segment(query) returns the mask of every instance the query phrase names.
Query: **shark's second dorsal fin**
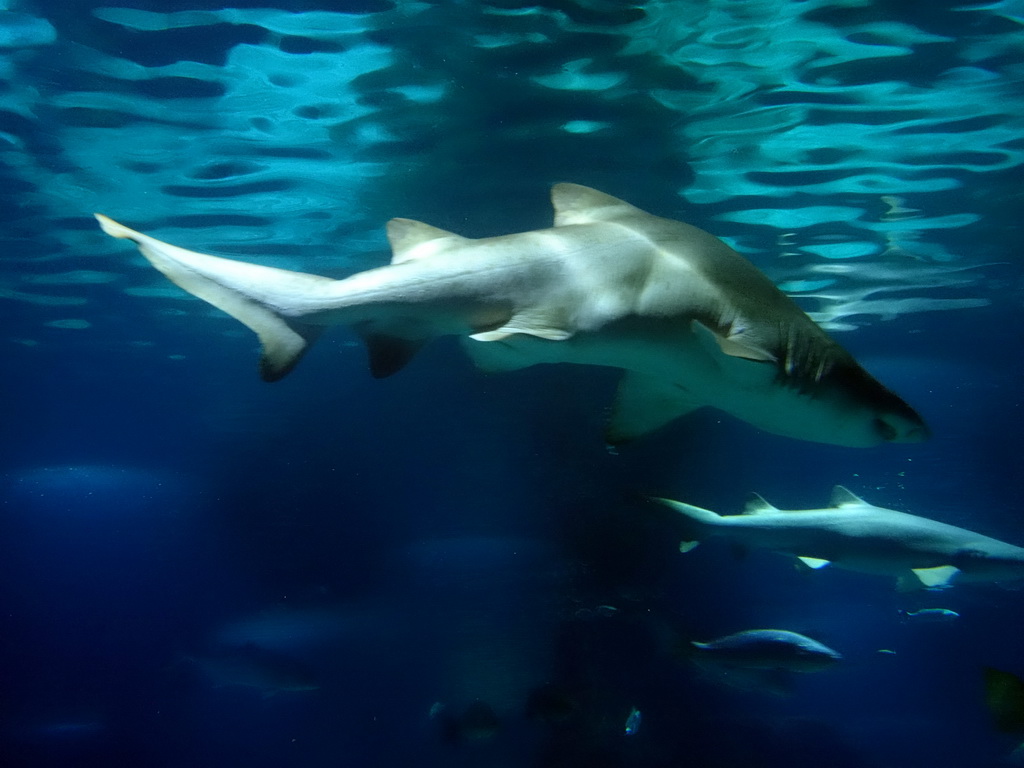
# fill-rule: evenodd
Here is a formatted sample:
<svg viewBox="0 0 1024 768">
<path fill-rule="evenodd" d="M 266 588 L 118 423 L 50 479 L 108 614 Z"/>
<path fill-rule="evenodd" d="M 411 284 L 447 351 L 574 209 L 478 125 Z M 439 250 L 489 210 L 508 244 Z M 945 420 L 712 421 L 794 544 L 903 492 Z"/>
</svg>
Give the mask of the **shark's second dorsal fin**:
<svg viewBox="0 0 1024 768">
<path fill-rule="evenodd" d="M 597 190 L 581 185 L 569 183 L 560 183 L 553 186 L 551 192 L 551 200 L 555 212 L 554 223 L 555 227 L 577 224 L 584 224 L 610 220 L 626 214 L 642 214 L 643 212 L 626 202 Z"/>
<path fill-rule="evenodd" d="M 415 259 L 428 257 L 446 249 L 451 245 L 463 243 L 469 239 L 456 234 L 419 221 L 395 217 L 387 222 L 386 233 L 393 252 L 392 264 L 398 264 Z"/>
<path fill-rule="evenodd" d="M 830 505 L 835 508 L 841 508 L 849 506 L 872 506 L 842 485 L 836 485 L 833 490 L 830 501 Z"/>
<path fill-rule="evenodd" d="M 753 498 L 750 499 L 745 506 L 742 514 L 747 515 L 753 515 L 777 513 L 781 511 L 757 493 L 753 493 Z"/>
</svg>

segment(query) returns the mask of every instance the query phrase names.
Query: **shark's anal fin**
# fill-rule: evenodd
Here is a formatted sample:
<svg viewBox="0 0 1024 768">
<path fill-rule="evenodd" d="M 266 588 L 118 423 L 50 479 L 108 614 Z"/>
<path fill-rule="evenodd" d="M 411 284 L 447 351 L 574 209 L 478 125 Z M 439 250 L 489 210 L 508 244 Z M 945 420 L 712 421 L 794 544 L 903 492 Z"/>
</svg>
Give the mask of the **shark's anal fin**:
<svg viewBox="0 0 1024 768">
<path fill-rule="evenodd" d="M 411 360 L 423 345 L 423 341 L 411 340 L 389 335 L 367 331 L 358 331 L 366 346 L 369 359 L 369 368 L 372 376 L 377 379 L 386 378 L 398 372 Z"/>
<path fill-rule="evenodd" d="M 605 438 L 610 445 L 618 445 L 653 431 L 703 405 L 691 399 L 687 392 L 676 384 L 640 374 L 628 372 L 621 379 Z"/>
</svg>

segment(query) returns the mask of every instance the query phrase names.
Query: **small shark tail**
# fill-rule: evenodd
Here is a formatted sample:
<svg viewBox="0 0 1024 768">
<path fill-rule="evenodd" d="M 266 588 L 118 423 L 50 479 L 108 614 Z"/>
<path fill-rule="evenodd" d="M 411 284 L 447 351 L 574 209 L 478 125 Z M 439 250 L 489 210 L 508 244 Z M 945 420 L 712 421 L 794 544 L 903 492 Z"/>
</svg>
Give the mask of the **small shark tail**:
<svg viewBox="0 0 1024 768">
<path fill-rule="evenodd" d="M 709 529 L 721 526 L 723 522 L 723 518 L 715 512 L 678 501 L 662 498 L 653 499 L 682 515 L 682 533 L 684 537 L 679 546 L 680 552 L 686 553 L 697 547 L 701 540 L 710 535 Z"/>
<path fill-rule="evenodd" d="M 221 258 L 176 247 L 135 231 L 101 214 L 95 215 L 104 233 L 114 237 L 132 240 L 146 259 L 176 285 L 234 317 L 256 333 L 262 345 L 260 375 L 266 381 L 276 381 L 289 373 L 321 331 L 320 327 L 302 321 L 303 309 L 298 299 L 316 292 L 334 281 L 328 278 Z"/>
<path fill-rule="evenodd" d="M 674 500 L 662 498 L 653 499 L 682 514 L 686 518 L 701 525 L 719 525 L 722 521 L 722 516 L 712 511 Z"/>
</svg>

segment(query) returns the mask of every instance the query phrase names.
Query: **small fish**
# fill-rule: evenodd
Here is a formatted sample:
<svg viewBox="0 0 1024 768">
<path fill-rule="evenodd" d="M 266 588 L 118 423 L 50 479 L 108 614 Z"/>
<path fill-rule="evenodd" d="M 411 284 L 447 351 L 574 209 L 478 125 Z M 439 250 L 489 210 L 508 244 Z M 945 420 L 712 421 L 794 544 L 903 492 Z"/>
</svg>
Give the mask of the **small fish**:
<svg viewBox="0 0 1024 768">
<path fill-rule="evenodd" d="M 642 715 L 639 709 L 633 706 L 625 722 L 624 731 L 626 736 L 631 736 L 636 734 L 641 724 L 642 719 Z"/>
<path fill-rule="evenodd" d="M 743 631 L 704 643 L 695 641 L 691 643 L 698 663 L 712 663 L 718 665 L 746 669 L 784 670 L 791 672 L 816 672 L 830 667 L 842 659 L 841 654 L 816 640 L 792 631 L 773 629 L 755 629 Z"/>
<path fill-rule="evenodd" d="M 959 618 L 960 614 L 950 609 L 942 608 L 925 608 L 915 611 L 899 610 L 899 614 L 902 620 L 907 621 L 912 621 L 916 623 L 938 623 L 949 622 Z"/>
</svg>

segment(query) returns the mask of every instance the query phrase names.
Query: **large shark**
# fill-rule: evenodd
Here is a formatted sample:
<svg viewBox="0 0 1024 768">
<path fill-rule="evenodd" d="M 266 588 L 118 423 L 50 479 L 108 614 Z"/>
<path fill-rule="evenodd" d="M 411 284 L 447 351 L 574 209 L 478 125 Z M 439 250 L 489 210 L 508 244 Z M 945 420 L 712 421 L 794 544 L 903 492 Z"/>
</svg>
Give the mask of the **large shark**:
<svg viewBox="0 0 1024 768">
<path fill-rule="evenodd" d="M 972 531 L 931 519 L 871 505 L 840 485 L 833 490 L 830 508 L 782 511 L 756 495 L 741 515 L 723 516 L 709 510 L 669 499 L 657 499 L 682 515 L 688 539 L 680 545 L 681 552 L 690 552 L 703 538 L 721 536 L 744 548 L 762 548 L 794 556 L 814 570 L 829 565 L 860 572 L 896 576 L 902 588 L 938 587 L 967 582 L 1010 582 L 1024 579 L 1024 549 Z"/>
<path fill-rule="evenodd" d="M 215 257 L 169 245 L 97 214 L 105 233 L 134 241 L 144 256 L 174 283 L 238 319 L 257 334 L 262 344 L 261 376 L 269 382 L 287 375 L 326 326 L 348 324 L 367 344 L 372 375 L 383 378 L 401 369 L 427 340 L 441 335 L 460 335 L 477 364 L 485 370 L 505 370 L 558 361 L 625 369 L 606 437 L 613 445 L 643 435 L 699 407 L 714 406 L 767 431 L 797 438 L 847 446 L 870 446 L 885 442 L 915 442 L 927 438 L 928 429 L 914 410 L 870 375 L 765 276 L 721 240 L 693 226 L 651 215 L 607 194 L 575 184 L 557 184 L 551 192 L 555 215 L 553 228 L 472 240 L 410 219 L 391 219 L 386 229 L 393 252 L 392 264 L 338 280 Z"/>
</svg>

